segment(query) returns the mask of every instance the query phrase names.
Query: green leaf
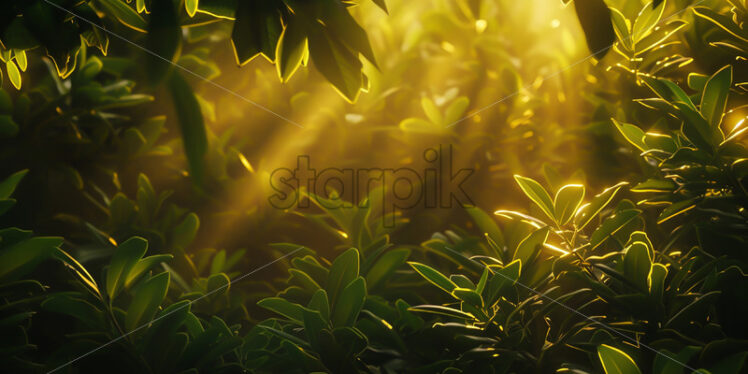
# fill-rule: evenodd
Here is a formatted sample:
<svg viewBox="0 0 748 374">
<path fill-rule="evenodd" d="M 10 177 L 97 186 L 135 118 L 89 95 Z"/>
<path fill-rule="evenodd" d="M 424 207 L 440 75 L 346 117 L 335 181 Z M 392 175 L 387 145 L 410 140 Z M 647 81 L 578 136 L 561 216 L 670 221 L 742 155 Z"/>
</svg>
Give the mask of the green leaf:
<svg viewBox="0 0 748 374">
<path fill-rule="evenodd" d="M 673 104 L 679 102 L 685 104 L 691 109 L 696 110 L 695 106 L 688 95 L 677 85 L 670 80 L 654 77 L 646 76 L 642 76 L 642 79 L 647 86 L 661 98 Z"/>
<path fill-rule="evenodd" d="M 743 351 L 731 355 L 721 360 L 711 367 L 709 372 L 703 369 L 699 370 L 697 374 L 708 374 L 712 373 L 719 374 L 738 373 L 742 372 L 745 362 L 748 357 L 748 352 Z"/>
<path fill-rule="evenodd" d="M 448 278 L 442 274 L 438 271 L 426 265 L 420 263 L 414 262 L 408 262 L 409 265 L 428 281 L 433 284 L 450 294 L 458 286 Z"/>
<path fill-rule="evenodd" d="M 629 246 L 624 255 L 624 276 L 638 286 L 642 290 L 648 290 L 648 279 L 652 266 L 652 262 L 647 245 L 641 242 L 636 242 Z"/>
<path fill-rule="evenodd" d="M 86 64 L 79 69 L 75 76 L 77 78 L 76 81 L 81 82 L 89 82 L 93 80 L 102 70 L 103 64 L 101 60 L 94 55 L 87 60 Z"/>
<path fill-rule="evenodd" d="M 131 270 L 147 251 L 148 243 L 144 238 L 138 237 L 132 237 L 119 245 L 116 249 L 110 263 L 106 273 L 106 289 L 111 301 L 116 297 L 120 290 L 124 287 L 127 278 Z"/>
<path fill-rule="evenodd" d="M 502 268 L 496 271 L 494 275 L 491 277 L 486 286 L 483 293 L 483 297 L 487 306 L 494 306 L 501 296 L 505 295 L 509 288 L 515 284 L 521 273 L 522 264 L 521 260 L 514 260 L 514 261 Z"/>
<path fill-rule="evenodd" d="M 305 341 L 293 335 L 281 330 L 276 329 L 272 327 L 260 324 L 256 326 L 261 328 L 283 339 L 285 339 L 283 343 L 286 344 L 285 340 L 288 340 L 288 343 L 292 345 L 297 345 L 305 349 L 311 349 L 311 346 Z"/>
<path fill-rule="evenodd" d="M 664 12 L 666 1 L 662 1 L 661 3 L 654 7 L 651 2 L 646 4 L 642 9 L 636 19 L 633 26 L 632 33 L 634 44 L 638 42 L 658 24 Z"/>
<path fill-rule="evenodd" d="M 619 131 L 626 139 L 630 143 L 642 151 L 649 150 L 644 141 L 645 132 L 638 127 L 634 125 L 625 123 L 621 124 L 616 121 L 615 119 L 611 119 L 614 124 Z"/>
<path fill-rule="evenodd" d="M 394 249 L 386 252 L 378 259 L 367 273 L 366 276 L 366 282 L 370 290 L 371 289 L 375 289 L 386 281 L 399 267 L 405 263 L 410 255 L 410 249 Z"/>
<path fill-rule="evenodd" d="M 630 357 L 624 352 L 614 347 L 603 344 L 597 347 L 598 358 L 599 357 L 606 374 L 641 374 L 641 372 L 631 357 Z"/>
<path fill-rule="evenodd" d="M 326 290 L 331 304 L 335 305 L 338 296 L 348 284 L 349 284 L 359 275 L 360 261 L 359 251 L 354 248 L 350 248 L 337 257 L 333 262 L 330 269 L 326 285 Z"/>
<path fill-rule="evenodd" d="M 18 66 L 21 71 L 25 72 L 28 66 L 28 63 L 27 56 L 24 50 L 20 49 L 15 49 L 14 52 L 15 60 Z"/>
<path fill-rule="evenodd" d="M 199 217 L 194 213 L 189 213 L 179 224 L 174 227 L 172 235 L 172 246 L 184 249 L 188 247 L 192 242 L 196 236 L 200 225 Z"/>
<path fill-rule="evenodd" d="M 219 250 L 215 255 L 211 263 L 210 270 L 210 274 L 216 274 L 224 271 L 224 267 L 226 259 L 226 250 Z"/>
<path fill-rule="evenodd" d="M 678 188 L 677 183 L 670 179 L 649 179 L 646 181 L 642 182 L 631 188 L 631 192 L 672 192 Z"/>
<path fill-rule="evenodd" d="M 417 133 L 436 134 L 444 132 L 444 127 L 438 126 L 430 122 L 420 118 L 411 117 L 405 119 L 400 122 L 399 127 L 402 131 L 407 132 Z"/>
<path fill-rule="evenodd" d="M 611 19 L 611 13 L 604 0 L 576 0 L 574 3 L 576 13 L 584 32 L 589 50 L 594 54 L 596 59 L 602 59 L 616 40 L 616 36 Z"/>
<path fill-rule="evenodd" d="M 482 296 L 474 290 L 467 288 L 463 288 L 457 287 L 452 292 L 452 296 L 467 303 L 478 308 L 482 308 L 484 306 L 484 302 Z"/>
<path fill-rule="evenodd" d="M 323 329 L 329 328 L 328 324 L 318 311 L 306 310 L 302 310 L 303 316 L 303 324 L 306 336 L 312 347 L 316 350 L 320 349 L 319 339 Z"/>
<path fill-rule="evenodd" d="M 658 150 L 662 152 L 672 153 L 677 152 L 678 146 L 674 138 L 672 136 L 649 132 L 644 135 L 644 141 L 649 151 Z"/>
<path fill-rule="evenodd" d="M 701 347 L 695 346 L 685 346 L 676 356 L 676 354 L 665 349 L 660 350 L 655 356 L 652 373 L 665 374 L 682 374 L 684 369 L 681 363 L 686 363 L 697 353 L 701 350 Z M 695 373 L 703 373 L 703 371 L 699 370 Z"/>
<path fill-rule="evenodd" d="M 143 17 L 122 0 L 97 0 L 97 2 L 107 14 L 116 18 L 123 24 L 137 31 L 146 32 L 147 24 Z"/>
<path fill-rule="evenodd" d="M 513 175 L 516 181 L 522 190 L 550 219 L 555 221 L 554 206 L 550 196 L 544 188 L 537 182 L 535 180 L 517 175 Z"/>
<path fill-rule="evenodd" d="M 631 37 L 630 28 L 630 23 L 628 19 L 616 8 L 610 7 L 612 22 L 614 29 L 619 41 L 627 51 L 633 51 L 633 42 Z"/>
<path fill-rule="evenodd" d="M 476 319 L 472 314 L 461 311 L 456 309 L 443 306 L 435 305 L 421 305 L 408 308 L 408 311 L 414 312 L 429 313 L 441 315 L 471 321 Z"/>
<path fill-rule="evenodd" d="M 479 261 L 471 259 L 463 253 L 450 247 L 445 241 L 437 238 L 435 238 L 422 243 L 423 247 L 432 251 L 440 256 L 445 258 L 466 269 L 475 273 L 480 273 L 484 267 Z"/>
<path fill-rule="evenodd" d="M 198 0 L 185 0 L 185 7 L 187 14 L 188 12 L 189 17 L 194 17 L 198 9 L 199 5 L 199 4 Z"/>
<path fill-rule="evenodd" d="M 302 258 L 295 257 L 292 261 L 293 266 L 303 271 L 308 275 L 318 284 L 322 286 L 326 285 L 327 280 L 329 275 L 329 270 L 319 264 L 319 262 L 313 257 L 309 255 Z"/>
<path fill-rule="evenodd" d="M 296 269 L 289 269 L 289 273 L 291 274 L 291 278 L 290 283 L 296 284 L 305 289 L 311 292 L 315 292 L 322 287 L 312 278 L 306 273 L 300 270 Z"/>
<path fill-rule="evenodd" d="M 536 256 L 540 251 L 544 244 L 550 232 L 550 227 L 546 226 L 531 233 L 520 242 L 512 258 L 514 260 L 519 260 L 524 264 L 529 264 Z"/>
<path fill-rule="evenodd" d="M 658 300 L 662 300 L 664 292 L 665 286 L 665 280 L 667 276 L 668 271 L 666 267 L 662 264 L 658 263 L 654 263 L 652 266 L 649 274 L 647 280 L 648 287 L 650 295 L 654 296 Z"/>
<path fill-rule="evenodd" d="M 323 1 L 314 4 L 318 11 L 322 14 L 321 18 L 321 23 L 325 25 L 325 29 L 329 30 L 329 35 L 333 35 L 348 49 L 356 56 L 362 55 L 376 67 L 378 66 L 366 32 L 356 21 L 348 10 L 345 3 L 337 1 Z"/>
<path fill-rule="evenodd" d="M 302 324 L 304 319 L 303 313 L 304 307 L 298 304 L 289 301 L 279 297 L 270 297 L 259 301 L 257 305 L 264 308 L 279 314 L 299 324 Z"/>
<path fill-rule="evenodd" d="M 602 225 L 597 228 L 590 237 L 591 251 L 595 249 L 627 225 L 641 214 L 641 210 L 635 209 L 626 209 L 616 213 L 604 221 Z"/>
<path fill-rule="evenodd" d="M 308 305 L 308 308 L 318 311 L 324 319 L 329 321 L 330 317 L 330 307 L 326 291 L 322 289 L 318 289 L 313 295 Z"/>
<path fill-rule="evenodd" d="M 557 191 L 563 183 L 564 178 L 560 175 L 559 171 L 555 168 L 548 162 L 544 162 L 542 166 L 543 176 L 550 190 L 554 191 L 555 190 Z"/>
<path fill-rule="evenodd" d="M 453 101 L 450 105 L 446 108 L 444 118 L 444 125 L 449 126 L 453 125 L 459 120 L 463 117 L 469 105 L 470 101 L 467 97 L 463 96 Z"/>
<path fill-rule="evenodd" d="M 706 87 L 706 83 L 710 78 L 710 76 L 702 74 L 696 73 L 690 73 L 687 78 L 687 83 L 688 87 L 695 91 L 703 92 L 705 85 Z"/>
<path fill-rule="evenodd" d="M 344 97 L 351 102 L 355 102 L 357 99 L 363 84 L 362 64 L 357 55 L 340 42 L 328 29 L 316 24 L 314 29 L 308 31 L 310 54 L 315 66 L 320 72 L 337 90 Z"/>
<path fill-rule="evenodd" d="M 343 289 L 334 305 L 331 316 L 331 321 L 333 326 L 338 327 L 352 326 L 357 319 L 366 298 L 366 283 L 363 277 L 360 276 L 351 282 Z"/>
<path fill-rule="evenodd" d="M 18 90 L 20 90 L 22 85 L 22 80 L 20 72 L 15 62 L 11 60 L 6 62 L 6 67 L 9 79 L 13 86 Z"/>
<path fill-rule="evenodd" d="M 477 287 L 476 286 L 469 278 L 464 275 L 460 274 L 453 274 L 449 276 L 449 279 L 459 287 L 457 288 L 465 288 L 474 289 Z"/>
<path fill-rule="evenodd" d="M 91 27 L 86 27 L 80 30 L 82 31 L 80 35 L 87 46 L 99 49 L 102 54 L 106 56 L 108 52 L 109 42 L 109 36 L 105 30 L 106 30 L 99 13 L 92 7 L 93 2 L 83 2 L 74 8 L 74 12 L 80 17 L 85 19 L 91 22 Z"/>
<path fill-rule="evenodd" d="M 276 65 L 278 74 L 282 82 L 287 82 L 290 78 L 300 66 L 304 57 L 308 52 L 308 41 L 300 24 L 292 18 L 284 29 L 279 38 L 275 56 Z"/>
<path fill-rule="evenodd" d="M 682 329 L 694 323 L 694 321 L 706 321 L 708 317 L 707 310 L 712 307 L 720 297 L 722 291 L 713 291 L 700 295 L 687 305 L 682 307 L 665 323 L 664 327 L 671 327 L 677 329 Z"/>
<path fill-rule="evenodd" d="M 100 324 L 103 320 L 103 313 L 89 302 L 82 299 L 63 294 L 53 295 L 47 298 L 42 302 L 41 307 L 46 310 L 67 315 L 77 319 L 88 327 L 97 328 L 101 328 Z"/>
<path fill-rule="evenodd" d="M 559 225 L 564 225 L 568 223 L 577 211 L 583 200 L 585 195 L 585 189 L 584 185 L 574 184 L 563 186 L 556 194 L 554 201 L 554 206 L 556 221 Z"/>
<path fill-rule="evenodd" d="M 659 216 L 657 220 L 658 224 L 660 224 L 676 216 L 684 213 L 694 208 L 701 199 L 702 198 L 697 197 L 677 202 L 670 205 L 664 209 Z"/>
<path fill-rule="evenodd" d="M 423 96 L 421 99 L 421 105 L 423 110 L 427 117 L 432 123 L 440 126 L 444 126 L 444 119 L 441 113 L 438 108 L 430 98 Z"/>
<path fill-rule="evenodd" d="M 675 102 L 674 105 L 678 109 L 677 114 L 679 118 L 683 120 L 681 131 L 689 141 L 699 148 L 709 152 L 713 150 L 715 144 L 722 142 L 720 129 L 712 128 L 696 109 L 692 108 L 688 105 L 680 102 Z"/>
<path fill-rule="evenodd" d="M 211 295 L 216 294 L 221 295 L 227 293 L 230 289 L 231 281 L 228 276 L 224 273 L 217 273 L 211 275 L 208 279 L 206 283 L 206 295 Z"/>
<path fill-rule="evenodd" d="M 237 0 L 201 0 L 199 3 L 199 12 L 208 14 L 214 17 L 223 19 L 234 20 L 235 18 L 235 13 L 237 6 Z"/>
<path fill-rule="evenodd" d="M 69 268 L 74 271 L 76 276 L 101 299 L 102 296 L 100 291 L 96 282 L 84 266 L 74 258 L 66 252 L 58 248 L 53 253 L 53 257 L 65 264 Z"/>
<path fill-rule="evenodd" d="M 634 55 L 638 57 L 648 51 L 656 47 L 663 45 L 662 43 L 688 24 L 687 22 L 678 19 L 674 19 L 661 26 L 656 27 L 654 31 L 650 33 L 637 42 Z"/>
<path fill-rule="evenodd" d="M 38 263 L 52 256 L 57 248 L 62 244 L 63 239 L 55 237 L 34 237 L 0 248 L 0 279 L 4 282 L 14 280 L 32 271 Z"/>
<path fill-rule="evenodd" d="M 28 169 L 25 169 L 14 173 L 1 182 L 0 183 L 0 199 L 7 199 L 11 197 L 17 186 L 24 177 L 28 173 Z"/>
<path fill-rule="evenodd" d="M 161 255 L 154 255 L 146 257 L 138 261 L 132 268 L 125 280 L 124 287 L 129 287 L 143 274 L 144 274 L 148 271 L 155 266 L 174 257 L 169 254 L 163 254 Z"/>
<path fill-rule="evenodd" d="M 174 107 L 177 113 L 177 117 L 182 136 L 185 151 L 192 176 L 198 182 L 202 180 L 204 168 L 204 159 L 207 149 L 207 136 L 203 117 L 199 103 L 192 89 L 182 76 L 176 72 L 172 72 L 169 82 L 169 86 L 174 103 Z"/>
<path fill-rule="evenodd" d="M 165 297 L 169 285 L 170 277 L 169 272 L 163 272 L 151 278 L 138 288 L 136 295 L 126 312 L 125 325 L 129 332 L 141 326 L 152 319 Z"/>
<path fill-rule="evenodd" d="M 504 247 L 506 245 L 503 233 L 492 217 L 480 208 L 473 206 L 466 206 L 465 208 L 467 212 L 471 217 L 481 231 L 481 232 L 485 234 L 495 243 L 500 247 Z"/>
<path fill-rule="evenodd" d="M 183 38 L 176 7 L 173 1 L 153 1 L 151 4 L 150 14 L 147 30 L 146 48 L 152 52 L 146 55 L 146 73 L 150 81 L 154 85 L 159 84 L 172 73 L 174 73 L 173 64 L 179 60 L 180 51 Z M 172 80 L 177 79 L 172 76 Z"/>
<path fill-rule="evenodd" d="M 487 285 L 489 274 L 491 273 L 488 267 L 485 267 L 483 272 L 482 273 L 478 283 L 475 288 L 476 292 L 482 294 L 485 289 L 486 284 Z"/>
<path fill-rule="evenodd" d="M 733 22 L 730 16 L 717 13 L 717 12 L 710 8 L 701 6 L 693 8 L 693 10 L 695 15 L 711 22 L 726 31 L 733 36 L 745 42 L 748 42 L 745 31 L 741 29 L 738 25 Z"/>
<path fill-rule="evenodd" d="M 231 38 L 238 64 L 243 65 L 261 53 L 269 60 L 275 57 L 279 38 L 283 30 L 281 22 L 281 18 L 277 3 L 273 1 L 251 0 L 238 1 L 235 14 L 235 20 Z"/>
<path fill-rule="evenodd" d="M 705 85 L 700 104 L 700 113 L 713 128 L 718 128 L 726 107 L 729 91 L 731 86 L 733 73 L 731 65 L 727 65 L 711 76 Z"/>
</svg>

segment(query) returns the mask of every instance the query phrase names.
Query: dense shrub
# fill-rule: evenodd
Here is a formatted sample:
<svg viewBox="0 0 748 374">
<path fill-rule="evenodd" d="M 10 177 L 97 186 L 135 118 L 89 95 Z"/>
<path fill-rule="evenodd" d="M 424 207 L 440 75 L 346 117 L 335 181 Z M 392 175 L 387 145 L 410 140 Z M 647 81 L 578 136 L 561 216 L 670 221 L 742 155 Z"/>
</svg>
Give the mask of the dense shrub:
<svg viewBox="0 0 748 374">
<path fill-rule="evenodd" d="M 9 372 L 113 372 L 550 373 L 738 373 L 746 371 L 748 210 L 747 86 L 748 4 L 745 0 L 657 1 L 644 4 L 638 0 L 575 0 L 572 8 L 549 9 L 554 0 L 518 2 L 499 0 L 358 1 L 104 0 L 78 1 L 8 1 L 0 18 L 0 57 L 4 63 L 0 96 L 0 323 L 3 369 Z M 373 168 L 383 159 L 418 168 L 424 148 L 453 146 L 455 164 L 475 172 L 466 191 L 475 204 L 388 212 L 379 204 L 394 196 L 386 185 L 337 209 L 344 192 L 299 189 L 296 205 L 284 210 L 268 205 L 268 182 L 275 167 L 287 167 L 299 153 L 317 155 L 326 166 Z M 248 66 L 233 72 L 226 61 Z"/>
</svg>

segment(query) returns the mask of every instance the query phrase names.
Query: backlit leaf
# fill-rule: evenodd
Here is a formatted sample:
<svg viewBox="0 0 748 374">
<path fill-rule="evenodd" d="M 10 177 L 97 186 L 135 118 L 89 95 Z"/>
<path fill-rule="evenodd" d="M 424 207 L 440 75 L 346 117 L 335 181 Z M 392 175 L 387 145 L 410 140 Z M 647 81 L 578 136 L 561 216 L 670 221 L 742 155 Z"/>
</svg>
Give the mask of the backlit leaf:
<svg viewBox="0 0 748 374">
<path fill-rule="evenodd" d="M 610 11 L 607 6 L 604 0 L 575 0 L 574 4 L 577 16 L 583 29 L 589 50 L 595 55 L 595 58 L 600 59 L 604 56 L 616 40 L 616 35 L 612 24 Z"/>
<path fill-rule="evenodd" d="M 585 193 L 585 189 L 583 185 L 573 184 L 571 185 L 566 185 L 559 189 L 554 200 L 554 206 L 556 221 L 559 225 L 565 225 L 574 215 L 584 199 Z"/>
<path fill-rule="evenodd" d="M 719 125 L 726 107 L 729 92 L 732 81 L 732 66 L 728 65 L 721 69 L 709 78 L 705 85 L 700 104 L 700 110 L 701 114 L 713 128 L 717 128 Z"/>
<path fill-rule="evenodd" d="M 13 193 L 18 185 L 28 172 L 28 169 L 25 169 L 14 173 L 0 182 L 0 199 L 6 199 L 10 198 Z"/>
<path fill-rule="evenodd" d="M 279 297 L 270 297 L 259 301 L 257 305 L 272 311 L 300 324 L 304 321 L 303 312 L 304 308 L 300 305 L 291 302 Z"/>
<path fill-rule="evenodd" d="M 353 247 L 338 256 L 333 262 L 330 268 L 326 286 L 326 290 L 331 304 L 335 306 L 338 296 L 348 284 L 350 284 L 359 274 L 359 264 L 360 258 L 359 251 Z"/>
<path fill-rule="evenodd" d="M 632 30 L 632 36 L 635 44 L 639 41 L 653 28 L 658 24 L 663 14 L 666 3 L 666 1 L 662 1 L 659 5 L 655 6 L 650 2 L 650 3 L 645 4 L 635 21 Z"/>
<path fill-rule="evenodd" d="M 128 331 L 138 328 L 152 319 L 166 295 L 169 284 L 170 277 L 169 272 L 163 272 L 153 277 L 144 283 L 138 290 L 136 299 L 134 298 L 127 310 L 125 321 L 125 325 Z"/>
<path fill-rule="evenodd" d="M 199 4 L 198 0 L 185 0 L 185 9 L 188 14 L 190 17 L 194 17 L 198 9 Z"/>
<path fill-rule="evenodd" d="M 407 262 L 412 267 L 422 276 L 431 283 L 435 285 L 450 294 L 458 286 L 448 278 L 438 271 L 429 266 L 420 263 L 414 262 Z"/>
<path fill-rule="evenodd" d="M 128 4 L 121 0 L 97 0 L 97 3 L 100 4 L 107 14 L 111 15 L 118 19 L 121 23 L 135 30 L 142 32 L 146 32 L 147 24 L 144 18 L 128 5 Z"/>
<path fill-rule="evenodd" d="M 106 289 L 111 301 L 115 298 L 124 286 L 127 278 L 131 270 L 147 251 L 148 246 L 148 242 L 144 239 L 140 237 L 132 237 L 119 245 L 116 249 L 109 265 L 106 275 Z"/>
<path fill-rule="evenodd" d="M 366 284 L 365 279 L 359 276 L 345 287 L 341 292 L 334 305 L 331 315 L 331 319 L 333 326 L 338 327 L 352 326 L 357 319 L 366 298 Z"/>
<path fill-rule="evenodd" d="M 8 75 L 8 77 L 13 86 L 18 90 L 20 90 L 22 85 L 22 78 L 19 70 L 15 62 L 11 60 L 6 62 L 6 68 Z"/>
<path fill-rule="evenodd" d="M 169 82 L 170 91 L 175 104 L 178 122 L 191 174 L 196 182 L 201 182 L 204 170 L 204 159 L 207 148 L 207 136 L 203 117 L 199 103 L 191 87 L 181 75 L 176 72 L 172 72 Z"/>
<path fill-rule="evenodd" d="M 598 346 L 597 351 L 598 355 L 606 374 L 641 374 L 641 372 L 631 357 L 630 357 L 624 352 L 614 347 L 603 344 Z"/>
<path fill-rule="evenodd" d="M 624 276 L 635 284 L 639 286 L 641 290 L 648 290 L 648 279 L 651 269 L 652 260 L 649 256 L 649 251 L 646 244 L 641 242 L 635 242 L 627 248 L 624 257 Z"/>
<path fill-rule="evenodd" d="M 517 175 L 515 175 L 514 178 L 522 190 L 551 220 L 555 220 L 554 207 L 552 199 L 546 190 L 537 182 L 531 179 Z"/>
<path fill-rule="evenodd" d="M 284 29 L 279 38 L 275 57 L 278 74 L 283 82 L 288 81 L 301 64 L 305 54 L 307 54 L 308 42 L 301 26 L 292 19 Z"/>
<path fill-rule="evenodd" d="M 238 64 L 243 65 L 261 53 L 269 60 L 275 57 L 279 38 L 283 29 L 281 22 L 280 13 L 276 2 L 272 1 L 252 0 L 237 1 L 234 25 L 231 38 Z"/>
<path fill-rule="evenodd" d="M 547 226 L 533 232 L 520 242 L 515 251 L 513 258 L 513 260 L 519 260 L 524 264 L 529 264 L 531 260 L 533 260 L 541 249 L 547 238 L 551 228 Z"/>
</svg>

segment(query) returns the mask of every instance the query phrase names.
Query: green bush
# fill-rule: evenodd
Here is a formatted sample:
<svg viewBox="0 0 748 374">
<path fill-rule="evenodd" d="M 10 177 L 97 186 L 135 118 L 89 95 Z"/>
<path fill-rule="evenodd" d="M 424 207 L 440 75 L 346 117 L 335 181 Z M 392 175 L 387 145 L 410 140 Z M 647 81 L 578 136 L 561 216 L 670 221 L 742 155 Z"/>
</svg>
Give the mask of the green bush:
<svg viewBox="0 0 748 374">
<path fill-rule="evenodd" d="M 748 148 L 746 143 L 748 4 L 743 0 L 663 1 L 575 0 L 572 8 L 549 9 L 553 1 L 449 0 L 410 2 L 315 0 L 135 0 L 9 0 L 0 19 L 0 176 L 0 356 L 7 372 L 446 373 L 742 373 L 747 367 Z M 360 168 L 379 167 L 382 160 L 417 167 L 424 149 L 447 143 L 455 149 L 455 163 L 476 172 L 467 192 L 477 203 L 452 208 L 385 211 L 381 203 L 392 197 L 394 188 L 372 188 L 364 198 L 334 209 L 343 192 L 297 190 L 299 204 L 283 211 L 269 206 L 266 195 L 272 170 L 316 142 L 324 165 Z M 225 98 L 242 100 L 252 113 Z"/>
</svg>

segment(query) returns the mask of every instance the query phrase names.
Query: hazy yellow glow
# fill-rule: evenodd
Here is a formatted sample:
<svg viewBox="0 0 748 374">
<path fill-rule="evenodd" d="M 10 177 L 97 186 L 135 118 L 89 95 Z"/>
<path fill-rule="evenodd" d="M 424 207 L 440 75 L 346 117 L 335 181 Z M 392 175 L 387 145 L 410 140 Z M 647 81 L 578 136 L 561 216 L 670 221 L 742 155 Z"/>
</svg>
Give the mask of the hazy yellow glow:
<svg viewBox="0 0 748 374">
<path fill-rule="evenodd" d="M 300 68 L 287 83 L 281 83 L 273 66 L 264 59 L 255 59 L 239 69 L 230 59 L 221 62 L 222 75 L 217 81 L 244 96 L 304 126 L 300 129 L 231 96 L 220 95 L 206 87 L 201 94 L 215 105 L 216 121 L 208 124 L 217 134 L 233 127 L 236 139 L 246 139 L 255 153 L 240 157 L 240 164 L 253 175 L 233 187 L 233 206 L 239 213 L 268 209 L 268 175 L 277 168 L 294 168 L 298 155 L 309 155 L 316 168 L 335 167 L 423 167 L 424 163 L 420 153 L 429 146 L 451 143 L 456 138 L 450 134 L 470 138 L 471 134 L 496 133 L 512 128 L 527 128 L 520 137 L 529 141 L 538 135 L 531 127 L 537 112 L 529 109 L 514 113 L 508 105 L 516 99 L 528 104 L 542 100 L 550 103 L 543 108 L 545 118 L 557 118 L 556 122 L 563 122 L 578 116 L 576 108 L 583 98 L 573 93 L 571 76 L 579 76 L 580 72 L 564 72 L 567 66 L 587 53 L 573 9 L 545 0 L 515 2 L 498 0 L 483 8 L 479 19 L 451 10 L 452 19 L 439 21 L 455 23 L 464 32 L 441 35 L 434 23 L 450 8 L 450 2 L 436 0 L 419 2 L 388 1 L 390 15 L 385 14 L 369 1 L 350 9 L 368 33 L 380 69 L 364 60 L 364 70 L 370 85 L 368 92 L 362 93 L 355 104 L 348 103 L 327 84 L 313 68 Z M 444 136 L 424 136 L 402 132 L 397 125 L 407 117 L 426 118 L 420 103 L 422 97 L 430 97 L 441 111 L 460 95 L 470 99 L 466 120 L 445 130 Z M 522 160 L 508 153 L 485 156 L 492 158 L 501 157 L 506 163 L 502 166 L 492 166 L 486 173 L 510 175 L 522 171 Z M 225 220 L 225 227 L 217 228 L 216 236 L 228 235 L 242 229 L 240 220 Z M 476 165 L 471 152 L 456 152 L 454 159 L 457 167 Z M 519 73 L 517 83 L 511 83 L 506 69 L 501 64 L 513 67 Z M 389 154 L 389 159 L 372 159 L 366 149 L 376 149 L 378 155 Z M 480 200 L 496 191 L 485 187 L 475 199 Z M 392 108 L 394 97 L 406 103 Z M 531 151 L 542 144 L 530 145 L 526 151 Z"/>
</svg>

